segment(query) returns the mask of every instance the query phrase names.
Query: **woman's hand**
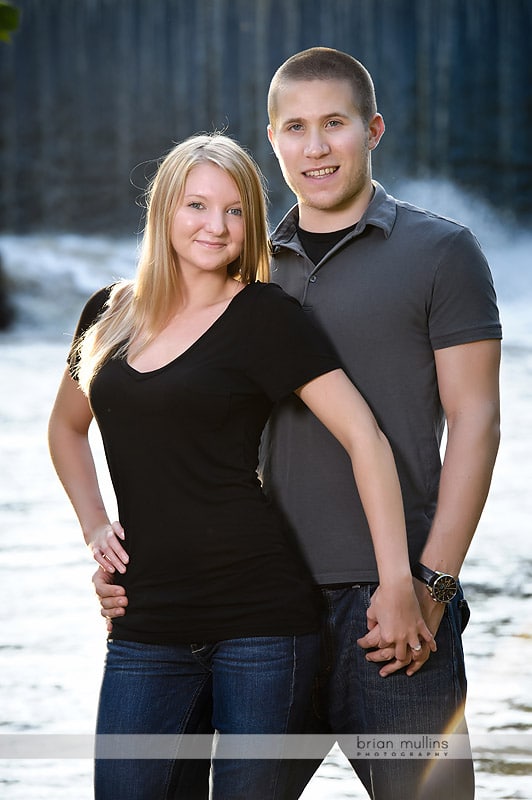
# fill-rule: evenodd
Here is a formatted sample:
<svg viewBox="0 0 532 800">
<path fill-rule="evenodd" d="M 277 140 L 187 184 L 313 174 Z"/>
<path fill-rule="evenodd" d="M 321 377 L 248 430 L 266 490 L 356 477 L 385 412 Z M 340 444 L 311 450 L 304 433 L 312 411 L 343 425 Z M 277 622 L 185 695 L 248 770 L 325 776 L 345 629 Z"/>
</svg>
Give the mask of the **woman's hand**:
<svg viewBox="0 0 532 800">
<path fill-rule="evenodd" d="M 121 543 L 125 538 L 124 530 L 119 522 L 115 520 L 112 524 L 108 523 L 99 526 L 85 536 L 87 544 L 95 560 L 104 571 L 112 573 L 116 570 L 122 574 L 126 572 L 126 568 L 130 558 Z"/>
<path fill-rule="evenodd" d="M 375 648 L 366 657 L 369 661 L 386 662 L 379 674 L 384 677 L 407 666 L 407 675 L 413 675 L 437 648 L 432 632 L 424 621 L 412 582 L 404 586 L 391 588 L 380 585 L 373 595 L 367 614 L 369 632 L 357 642 L 364 649 Z"/>
</svg>

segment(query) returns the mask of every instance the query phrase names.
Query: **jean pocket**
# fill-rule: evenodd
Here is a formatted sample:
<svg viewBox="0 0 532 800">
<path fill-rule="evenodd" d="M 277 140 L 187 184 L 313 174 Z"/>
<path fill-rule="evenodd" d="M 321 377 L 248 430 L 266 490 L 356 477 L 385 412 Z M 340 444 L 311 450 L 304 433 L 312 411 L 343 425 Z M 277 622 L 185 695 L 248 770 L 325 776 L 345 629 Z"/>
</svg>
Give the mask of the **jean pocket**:
<svg viewBox="0 0 532 800">
<path fill-rule="evenodd" d="M 458 605 L 460 616 L 460 632 L 463 633 L 470 619 L 471 611 L 470 613 L 470 608 L 464 596 L 459 600 Z"/>
</svg>

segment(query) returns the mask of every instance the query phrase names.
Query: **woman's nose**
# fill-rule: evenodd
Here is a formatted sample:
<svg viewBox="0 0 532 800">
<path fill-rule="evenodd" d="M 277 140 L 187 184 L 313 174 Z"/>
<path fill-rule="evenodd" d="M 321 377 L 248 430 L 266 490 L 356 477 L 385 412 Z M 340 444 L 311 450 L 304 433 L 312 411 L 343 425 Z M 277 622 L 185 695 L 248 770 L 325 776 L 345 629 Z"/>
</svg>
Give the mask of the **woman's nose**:
<svg viewBox="0 0 532 800">
<path fill-rule="evenodd" d="M 226 220 L 225 213 L 221 212 L 211 211 L 208 216 L 206 223 L 206 228 L 211 232 L 217 235 L 223 234 L 226 229 Z"/>
</svg>

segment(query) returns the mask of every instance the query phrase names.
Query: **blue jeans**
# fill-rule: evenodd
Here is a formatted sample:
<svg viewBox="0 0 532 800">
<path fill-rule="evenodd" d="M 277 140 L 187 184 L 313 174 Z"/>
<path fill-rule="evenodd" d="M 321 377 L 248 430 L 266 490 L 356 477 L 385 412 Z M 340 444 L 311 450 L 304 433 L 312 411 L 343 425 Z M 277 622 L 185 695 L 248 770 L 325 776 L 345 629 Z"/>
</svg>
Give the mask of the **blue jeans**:
<svg viewBox="0 0 532 800">
<path fill-rule="evenodd" d="M 178 734 L 211 733 L 213 729 L 223 734 L 279 734 L 299 732 L 302 728 L 318 664 L 319 638 L 316 633 L 299 636 L 255 637 L 186 645 L 151 645 L 119 640 L 109 640 L 98 711 L 97 734 Z M 105 737 L 98 739 L 95 769 L 95 800 L 198 800 L 209 796 L 215 800 L 276 800 L 284 797 L 288 766 L 282 759 L 256 759 L 216 758 L 216 743 L 213 752 L 210 796 L 208 784 L 210 761 L 177 758 L 133 759 L 105 757 Z"/>
<path fill-rule="evenodd" d="M 461 635 L 469 617 L 469 610 L 461 589 L 453 602 L 447 607 L 436 637 L 438 648 L 415 676 L 408 677 L 403 670 L 386 678 L 377 674 L 381 665 L 366 661 L 364 651 L 356 641 L 367 632 L 366 612 L 376 585 L 362 585 L 338 589 L 322 589 L 324 608 L 322 624 L 321 663 L 306 727 L 307 733 L 330 734 L 331 746 L 340 734 L 382 735 L 425 734 L 434 736 L 446 732 L 467 734 L 464 712 L 466 681 Z M 439 762 L 420 758 L 408 759 L 372 759 L 357 758 L 350 762 L 372 800 L 473 800 L 474 782 L 472 760 L 468 758 Z M 286 798 L 297 799 L 319 763 L 310 759 L 292 763 L 292 781 Z"/>
</svg>

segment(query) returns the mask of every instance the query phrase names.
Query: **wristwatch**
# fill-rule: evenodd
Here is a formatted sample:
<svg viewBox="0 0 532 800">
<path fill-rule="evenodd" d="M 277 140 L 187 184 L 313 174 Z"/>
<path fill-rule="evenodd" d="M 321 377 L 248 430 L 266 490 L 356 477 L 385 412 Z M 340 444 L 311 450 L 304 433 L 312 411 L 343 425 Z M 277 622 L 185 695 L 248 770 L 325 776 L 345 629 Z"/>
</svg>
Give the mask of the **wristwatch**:
<svg viewBox="0 0 532 800">
<path fill-rule="evenodd" d="M 448 603 L 455 597 L 458 588 L 457 581 L 452 575 L 445 573 L 435 571 L 418 562 L 414 566 L 411 573 L 418 579 L 426 584 L 428 590 L 435 602 Z"/>
</svg>

